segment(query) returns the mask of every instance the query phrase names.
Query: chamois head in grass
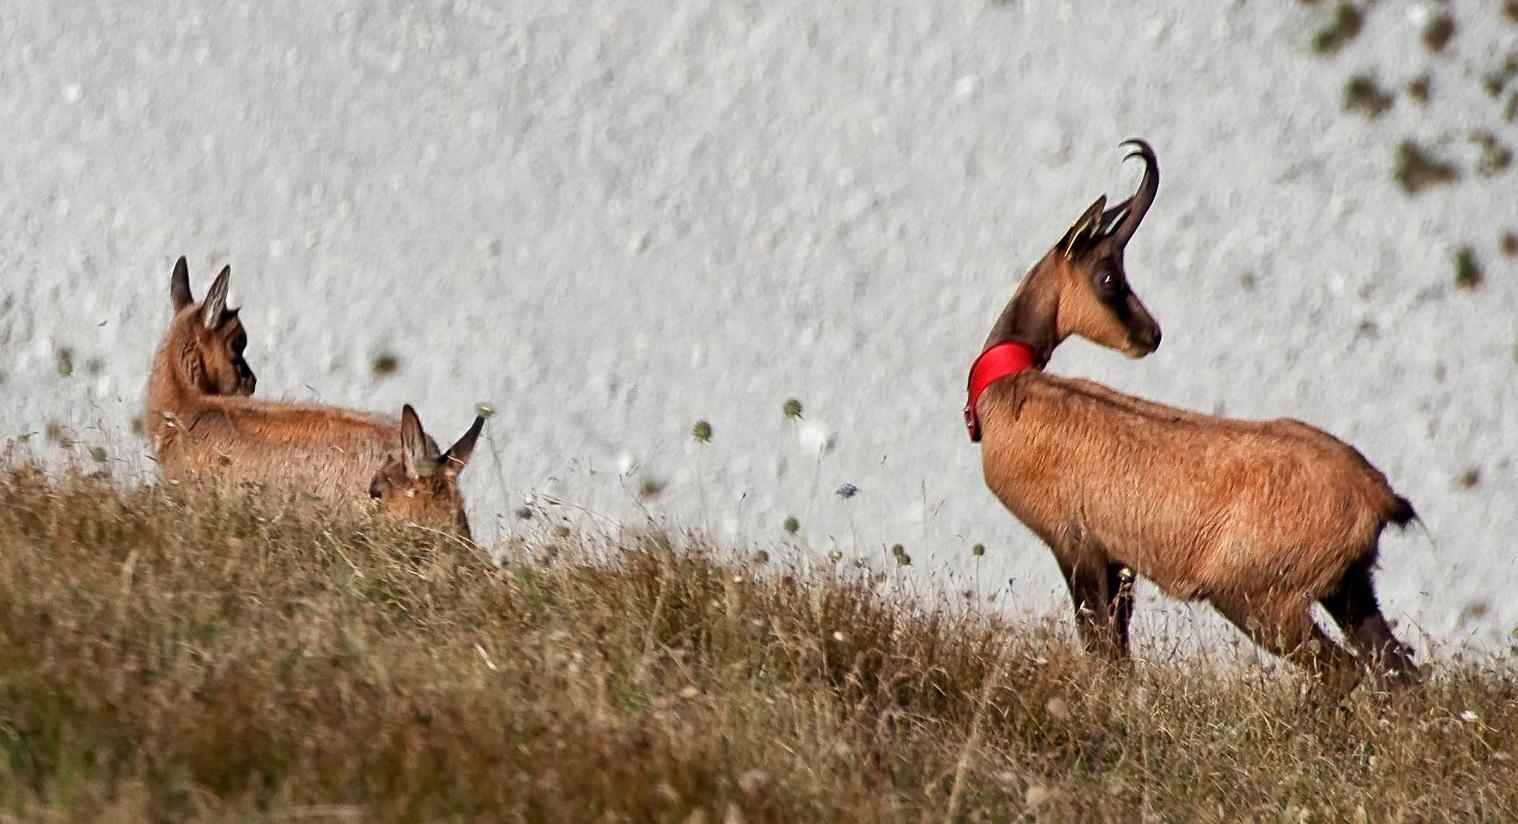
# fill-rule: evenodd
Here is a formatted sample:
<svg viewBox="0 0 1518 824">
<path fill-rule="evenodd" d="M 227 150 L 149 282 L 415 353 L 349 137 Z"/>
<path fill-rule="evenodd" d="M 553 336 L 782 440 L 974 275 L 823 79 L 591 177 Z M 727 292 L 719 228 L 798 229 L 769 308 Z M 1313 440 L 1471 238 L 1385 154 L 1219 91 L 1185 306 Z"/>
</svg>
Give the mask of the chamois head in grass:
<svg viewBox="0 0 1518 824">
<path fill-rule="evenodd" d="M 399 456 L 390 458 L 376 473 L 371 482 L 370 495 L 385 513 L 420 524 L 453 531 L 467 540 L 472 539 L 458 478 L 469 460 L 484 424 L 484 417 L 477 416 L 468 431 L 446 450 L 440 453 L 434 440 L 427 436 L 414 409 L 408 404 L 403 407 L 401 419 L 401 448 Z"/>
</svg>

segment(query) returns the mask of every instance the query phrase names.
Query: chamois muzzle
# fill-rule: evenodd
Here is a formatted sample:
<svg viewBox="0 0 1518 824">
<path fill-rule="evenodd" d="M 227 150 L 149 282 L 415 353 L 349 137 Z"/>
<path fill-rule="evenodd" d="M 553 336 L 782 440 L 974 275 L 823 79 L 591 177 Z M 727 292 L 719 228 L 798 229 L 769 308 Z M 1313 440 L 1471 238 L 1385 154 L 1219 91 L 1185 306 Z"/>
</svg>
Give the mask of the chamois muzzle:
<svg viewBox="0 0 1518 824">
<path fill-rule="evenodd" d="M 1129 344 L 1125 351 L 1128 356 L 1134 358 L 1141 358 L 1156 351 L 1162 339 L 1162 331 L 1158 323 L 1139 299 L 1135 295 L 1130 295 L 1124 313 L 1129 336 Z"/>
</svg>

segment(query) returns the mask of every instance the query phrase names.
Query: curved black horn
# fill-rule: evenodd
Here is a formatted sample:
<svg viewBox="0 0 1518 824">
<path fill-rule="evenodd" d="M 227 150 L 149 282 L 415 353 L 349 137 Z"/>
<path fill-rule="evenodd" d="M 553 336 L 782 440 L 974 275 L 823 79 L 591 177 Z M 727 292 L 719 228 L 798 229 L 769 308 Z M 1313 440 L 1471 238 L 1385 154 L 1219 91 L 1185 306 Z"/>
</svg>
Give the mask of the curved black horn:
<svg viewBox="0 0 1518 824">
<path fill-rule="evenodd" d="M 1117 246 L 1125 246 L 1140 224 L 1156 196 L 1159 184 L 1159 168 L 1156 154 L 1147 142 L 1139 138 L 1132 138 L 1120 145 L 1136 147 L 1123 160 L 1138 157 L 1144 161 L 1145 169 L 1137 193 L 1104 214 L 1104 218 L 1117 218 L 1120 212 L 1126 211 L 1112 231 L 1112 236 Z"/>
</svg>

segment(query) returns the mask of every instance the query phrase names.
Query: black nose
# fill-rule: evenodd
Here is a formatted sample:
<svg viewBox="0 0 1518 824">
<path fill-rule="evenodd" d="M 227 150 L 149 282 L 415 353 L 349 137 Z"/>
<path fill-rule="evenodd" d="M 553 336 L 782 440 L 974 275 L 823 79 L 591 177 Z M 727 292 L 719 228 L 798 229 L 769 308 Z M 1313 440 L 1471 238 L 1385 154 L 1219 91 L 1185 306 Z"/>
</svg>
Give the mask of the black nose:
<svg viewBox="0 0 1518 824">
<path fill-rule="evenodd" d="M 1150 346 L 1152 350 L 1158 348 L 1162 339 L 1162 331 L 1158 326 L 1153 329 L 1152 340 Z"/>
</svg>

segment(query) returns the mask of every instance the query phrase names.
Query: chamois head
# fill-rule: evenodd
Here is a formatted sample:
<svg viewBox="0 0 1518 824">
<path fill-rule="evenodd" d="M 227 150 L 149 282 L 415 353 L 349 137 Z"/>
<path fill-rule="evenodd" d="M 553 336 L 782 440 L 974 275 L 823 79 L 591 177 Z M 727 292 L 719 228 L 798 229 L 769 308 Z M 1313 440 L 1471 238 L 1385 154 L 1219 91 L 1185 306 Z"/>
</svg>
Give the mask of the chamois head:
<svg viewBox="0 0 1518 824">
<path fill-rule="evenodd" d="M 1111 208 L 1106 208 L 1106 195 L 1096 198 L 1024 280 L 986 346 L 1008 339 L 1022 340 L 1032 348 L 1040 363 L 1046 362 L 1054 347 L 1073 334 L 1136 358 L 1152 353 L 1161 341 L 1161 328 L 1129 286 L 1124 266 L 1124 250 L 1156 197 L 1159 181 L 1157 157 L 1145 140 L 1133 139 L 1124 143 L 1136 147 L 1127 157 L 1140 157 L 1146 165 L 1137 193 Z"/>
<path fill-rule="evenodd" d="M 1105 209 L 1106 195 L 1097 198 L 1067 231 L 1052 253 L 1063 284 L 1057 322 L 1062 337 L 1073 333 L 1133 357 L 1143 357 L 1158 348 L 1162 330 L 1129 285 L 1124 267 L 1124 250 L 1154 200 L 1159 184 L 1157 157 L 1147 142 L 1136 139 L 1124 143 L 1136 147 L 1127 157 L 1140 157 L 1146 165 L 1137 193 L 1110 209 Z"/>
<path fill-rule="evenodd" d="M 370 495 L 385 512 L 415 522 L 454 530 L 464 539 L 472 539 L 458 482 L 459 475 L 469 460 L 485 420 L 478 415 L 468 431 L 452 446 L 440 454 L 434 441 L 427 436 L 414 409 L 408 404 L 403 407 L 401 422 L 401 455 L 388 460 L 375 475 L 370 486 Z"/>
<path fill-rule="evenodd" d="M 203 301 L 196 302 L 191 293 L 186 259 L 180 256 L 172 273 L 170 296 L 175 313 L 167 337 L 174 340 L 174 355 L 180 376 L 193 390 L 212 395 L 252 395 L 256 385 L 256 377 L 244 359 L 247 336 L 236 309 L 226 308 L 231 267 L 224 267 L 213 282 Z"/>
</svg>

